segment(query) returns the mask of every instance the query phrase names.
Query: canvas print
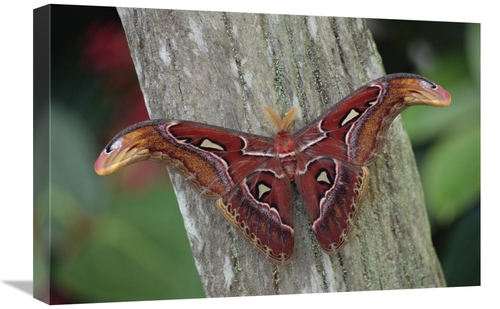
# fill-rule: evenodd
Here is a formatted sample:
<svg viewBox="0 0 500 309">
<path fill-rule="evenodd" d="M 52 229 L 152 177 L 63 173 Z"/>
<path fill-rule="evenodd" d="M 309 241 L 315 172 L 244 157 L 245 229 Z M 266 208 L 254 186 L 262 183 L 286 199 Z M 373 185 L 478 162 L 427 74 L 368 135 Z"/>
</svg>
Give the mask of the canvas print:
<svg viewBox="0 0 500 309">
<path fill-rule="evenodd" d="M 34 193 L 34 298 L 52 304 L 124 301 L 406 289 L 480 285 L 479 232 L 479 24 L 424 21 L 410 21 L 270 14 L 50 5 L 35 10 Z"/>
</svg>

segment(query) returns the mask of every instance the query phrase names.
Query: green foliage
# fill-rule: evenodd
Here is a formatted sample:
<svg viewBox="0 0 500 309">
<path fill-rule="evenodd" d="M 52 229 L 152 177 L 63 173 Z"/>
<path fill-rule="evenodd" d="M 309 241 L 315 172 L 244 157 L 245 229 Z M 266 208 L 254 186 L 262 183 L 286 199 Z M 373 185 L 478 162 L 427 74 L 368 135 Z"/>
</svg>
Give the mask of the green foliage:
<svg viewBox="0 0 500 309">
<path fill-rule="evenodd" d="M 479 140 L 480 136 L 479 127 L 472 130 L 465 130 L 462 134 L 452 135 L 430 149 L 424 158 L 422 169 L 422 180 L 429 203 L 431 214 L 438 223 L 444 225 L 450 224 L 457 219 L 472 207 L 479 196 L 480 184 Z"/>
<path fill-rule="evenodd" d="M 447 51 L 437 57 L 431 70 L 418 72 L 444 86 L 452 96 L 452 102 L 450 106 L 439 110 L 419 108 L 411 108 L 403 114 L 404 123 L 414 146 L 427 145 L 426 153 L 422 156 L 421 168 L 422 178 L 431 218 L 441 225 L 449 225 L 473 206 L 475 201 L 479 198 L 480 186 L 480 140 L 479 75 L 479 25 L 469 24 L 466 28 L 466 39 L 464 49 Z"/>
<path fill-rule="evenodd" d="M 420 170 L 430 218 L 435 234 L 437 249 L 447 281 L 448 286 L 480 285 L 480 258 L 479 254 L 480 242 L 480 209 L 479 205 L 480 193 L 480 44 L 480 24 L 467 24 L 465 27 L 464 44 L 462 48 L 454 49 L 446 49 L 437 56 L 432 70 L 423 70 L 419 73 L 445 86 L 452 96 L 452 104 L 442 110 L 413 108 L 403 113 L 404 122 L 413 144 L 417 149 Z"/>
<path fill-rule="evenodd" d="M 479 257 L 480 247 L 480 226 L 477 224 L 480 219 L 480 214 L 479 207 L 474 207 L 457 220 L 451 227 L 447 237 L 443 240 L 443 247 L 441 251 L 440 260 L 449 286 L 465 286 L 480 285 L 480 261 Z"/>
<path fill-rule="evenodd" d="M 450 92 L 452 99 L 450 106 L 440 109 L 415 106 L 402 113 L 403 122 L 412 142 L 422 180 L 430 222 L 433 232 L 433 241 L 449 286 L 479 285 L 480 279 L 480 254 L 479 250 L 480 212 L 480 24 L 442 22 L 390 20 L 367 20 L 388 73 L 403 72 L 413 72 L 431 79 Z"/>
<path fill-rule="evenodd" d="M 93 170 L 93 163 L 98 153 L 95 143 L 83 121 L 58 105 L 54 105 L 51 111 L 51 133 L 50 186 L 38 193 L 40 197 L 50 194 L 50 213 L 36 212 L 35 222 L 44 226 L 50 238 L 51 264 L 50 270 L 44 268 L 41 255 L 35 258 L 36 271 L 42 273 L 50 271 L 52 289 L 71 292 L 71 302 L 92 302 L 205 297 L 195 266 L 173 189 L 168 183 L 159 183 L 154 186 L 128 192 L 121 190 L 112 190 L 113 177 L 105 178 L 98 176 Z"/>
<path fill-rule="evenodd" d="M 132 195 L 113 195 L 109 201 L 110 208 L 90 220 L 89 232 L 76 257 L 62 260 L 55 277 L 56 281 L 72 290 L 86 301 L 96 302 L 153 299 L 195 298 L 204 296 L 188 243 L 182 220 L 172 188 L 160 186 Z"/>
</svg>

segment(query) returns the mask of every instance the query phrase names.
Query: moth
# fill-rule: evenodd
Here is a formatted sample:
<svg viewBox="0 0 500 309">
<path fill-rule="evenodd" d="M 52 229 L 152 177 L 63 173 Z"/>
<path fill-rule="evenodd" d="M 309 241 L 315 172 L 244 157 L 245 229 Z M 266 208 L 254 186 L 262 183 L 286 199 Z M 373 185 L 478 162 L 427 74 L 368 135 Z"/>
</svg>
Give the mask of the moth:
<svg viewBox="0 0 500 309">
<path fill-rule="evenodd" d="M 296 117 L 297 108 L 293 107 L 283 119 L 270 106 L 264 109 L 265 116 L 278 132 L 274 138 L 256 135 L 211 125 L 188 121 L 156 119 L 138 123 L 125 129 L 112 139 L 102 152 L 95 163 L 95 171 L 101 175 L 106 175 L 133 163 L 145 160 L 154 161 L 173 168 L 203 197 L 216 200 L 215 204 L 224 217 L 256 248 L 273 263 L 286 264 L 293 254 L 294 240 L 291 206 L 291 182 L 294 182 L 304 202 L 309 219 L 319 244 L 326 253 L 333 254 L 339 252 L 345 244 L 359 213 L 361 202 L 369 180 L 369 167 L 379 156 L 389 127 L 396 116 L 409 106 L 422 105 L 441 107 L 451 104 L 451 96 L 446 90 L 426 78 L 411 74 L 391 74 L 368 83 L 334 105 L 299 131 L 292 134 L 286 130 Z"/>
</svg>

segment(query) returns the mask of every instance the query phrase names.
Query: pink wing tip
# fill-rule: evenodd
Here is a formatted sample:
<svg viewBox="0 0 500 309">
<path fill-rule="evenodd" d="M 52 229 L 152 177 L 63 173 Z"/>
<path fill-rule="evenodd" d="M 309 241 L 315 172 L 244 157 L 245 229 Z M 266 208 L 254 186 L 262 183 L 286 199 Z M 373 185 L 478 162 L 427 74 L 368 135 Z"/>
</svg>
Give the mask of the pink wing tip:
<svg viewBox="0 0 500 309">
<path fill-rule="evenodd" d="M 94 165 L 95 172 L 100 175 L 103 176 L 108 174 L 112 172 L 107 165 L 108 157 L 109 159 L 109 154 L 107 154 L 105 150 L 103 150 L 96 161 Z"/>
<path fill-rule="evenodd" d="M 404 98 L 405 101 L 409 106 L 414 105 L 425 105 L 437 107 L 444 107 L 448 106 L 451 102 L 451 96 L 445 89 L 440 86 L 435 84 L 429 85 L 427 82 L 421 81 L 420 84 L 408 87 L 406 96 Z"/>
<path fill-rule="evenodd" d="M 443 88 L 439 86 L 438 85 L 437 91 L 441 96 L 440 95 L 440 100 L 441 104 L 438 106 L 448 106 L 451 102 L 451 97 L 450 93 Z"/>
<path fill-rule="evenodd" d="M 116 161 L 122 149 L 123 141 L 122 143 L 122 138 L 119 138 L 107 145 L 105 149 L 103 149 L 95 163 L 94 166 L 96 173 L 102 176 L 107 175 L 115 171 L 119 168 Z"/>
</svg>

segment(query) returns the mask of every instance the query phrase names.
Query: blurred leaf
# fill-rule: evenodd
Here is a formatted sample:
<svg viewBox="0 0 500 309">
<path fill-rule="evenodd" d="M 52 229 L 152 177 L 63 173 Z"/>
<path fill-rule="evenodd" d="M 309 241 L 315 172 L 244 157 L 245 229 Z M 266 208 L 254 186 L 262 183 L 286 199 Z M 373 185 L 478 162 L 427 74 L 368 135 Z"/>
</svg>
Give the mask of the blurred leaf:
<svg viewBox="0 0 500 309">
<path fill-rule="evenodd" d="M 475 200 L 479 197 L 480 182 L 480 132 L 479 127 L 475 127 L 469 130 L 463 130 L 462 134 L 453 135 L 435 147 L 431 149 L 424 159 L 422 173 L 423 184 L 427 195 L 430 214 L 441 224 L 448 224 L 463 214 L 472 203 Z"/>
<path fill-rule="evenodd" d="M 50 260 L 51 258 L 50 251 L 51 242 L 49 238 L 50 234 L 49 230 L 50 226 L 49 210 L 48 209 L 49 194 L 48 185 L 44 188 L 38 190 L 34 196 L 33 236 L 33 296 L 38 299 L 48 301 L 48 292 L 50 285 Z"/>
<path fill-rule="evenodd" d="M 473 24 L 467 24 L 465 33 L 466 37 L 465 44 L 467 59 L 467 63 L 473 80 L 477 89 L 481 88 L 480 87 L 480 24 L 477 23 Z"/>
<path fill-rule="evenodd" d="M 52 182 L 50 190 L 51 201 L 50 216 L 50 238 L 52 250 L 53 252 L 57 252 L 67 257 L 74 248 L 81 245 L 77 235 L 80 234 L 78 230 L 80 226 L 79 222 L 83 222 L 84 217 L 83 213 L 85 209 L 74 197 L 69 190 L 64 189 L 60 186 Z"/>
<path fill-rule="evenodd" d="M 475 285 L 479 284 L 479 217 L 475 212 L 479 204 L 479 178 L 480 78 L 480 24 L 460 23 L 413 22 L 384 20 L 375 20 L 373 33 L 388 72 L 414 72 L 430 79 L 445 88 L 452 96 L 451 105 L 443 109 L 420 107 L 413 107 L 402 113 L 405 126 L 415 149 L 429 210 L 428 212 L 433 226 L 435 244 L 447 281 L 448 286 Z M 400 56 L 405 52 L 409 57 L 405 58 Z"/>
<path fill-rule="evenodd" d="M 50 286 L 49 282 L 50 278 L 49 269 L 50 269 L 48 260 L 49 256 L 44 248 L 39 247 L 34 247 L 33 266 L 33 278 L 37 278 L 33 282 L 33 296 L 38 299 L 45 301 L 49 300 L 48 299 L 48 290 Z"/>
<path fill-rule="evenodd" d="M 455 134 L 462 131 L 462 127 L 466 126 L 470 127 L 475 126 L 479 127 L 479 118 L 480 114 L 479 101 L 479 94 L 470 81 L 465 80 L 452 84 L 446 88 L 452 96 L 452 101 L 449 106 L 442 108 L 430 108 L 422 106 L 413 107 L 403 113 L 404 123 L 414 146 L 427 142 L 434 138 L 447 134 Z"/>
<path fill-rule="evenodd" d="M 441 224 L 449 224 L 467 210 L 479 196 L 480 152 L 479 140 L 480 136 L 480 122 L 479 67 L 479 26 L 474 24 L 467 24 L 466 51 L 452 50 L 442 54 L 438 58 L 434 69 L 420 73 L 441 85 L 450 92 L 452 99 L 450 106 L 440 109 L 413 108 L 403 114 L 405 124 L 414 145 L 426 143 L 430 146 L 427 154 L 424 158 L 422 174 L 424 187 L 429 201 L 430 214 Z"/>
<path fill-rule="evenodd" d="M 94 171 L 93 165 L 98 153 L 95 143 L 88 131 L 88 127 L 83 123 L 81 119 L 65 109 L 60 104 L 54 103 L 51 107 L 51 113 L 50 134 L 51 132 L 50 145 L 51 149 L 50 158 L 51 183 L 56 184 L 63 190 L 69 192 L 84 207 L 95 210 L 99 200 L 102 198 L 102 181 Z"/>
<path fill-rule="evenodd" d="M 173 189 L 169 187 L 156 189 L 138 194 L 114 196 L 111 202 L 112 207 L 95 221 L 92 228 L 92 235 L 82 253 L 73 261 L 64 260 L 57 278 L 66 286 L 70 287 L 87 302 L 188 298 L 205 297 L 194 263 L 181 216 L 178 208 Z"/>
<path fill-rule="evenodd" d="M 451 94 L 452 98 L 452 102 L 448 107 L 442 108 L 430 108 L 423 106 L 417 106 L 409 109 L 402 113 L 403 120 L 407 131 L 414 146 L 418 146 L 431 141 L 436 135 L 449 134 L 449 130 L 454 130 L 465 125 L 470 125 L 471 120 L 475 125 L 479 126 L 479 92 L 476 87 L 476 83 L 470 79 L 464 65 L 466 61 L 465 55 L 456 53 L 447 55 L 437 61 L 436 68 L 433 72 L 419 72 L 424 76 L 439 84 Z"/>
<path fill-rule="evenodd" d="M 148 191 L 135 190 L 131 192 L 117 191 L 117 196 L 105 196 L 103 189 L 113 178 L 103 178 L 94 173 L 93 164 L 99 152 L 92 146 L 96 143 L 89 134 L 87 128 L 79 119 L 62 107 L 54 105 L 51 110 L 51 185 L 50 189 L 51 203 L 51 222 L 50 229 L 52 252 L 53 271 L 52 283 L 66 289 L 70 289 L 83 302 L 92 302 L 205 297 L 194 262 L 175 196 L 171 187 Z"/>
<path fill-rule="evenodd" d="M 447 282 L 447 286 L 469 286 L 480 285 L 480 208 L 478 204 L 467 213 L 457 221 L 450 227 L 450 231 L 443 242 L 444 246 L 440 255 L 440 260 L 442 261 L 443 269 Z"/>
</svg>

